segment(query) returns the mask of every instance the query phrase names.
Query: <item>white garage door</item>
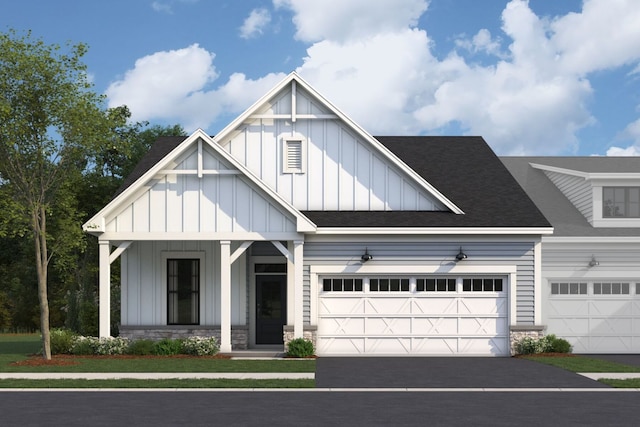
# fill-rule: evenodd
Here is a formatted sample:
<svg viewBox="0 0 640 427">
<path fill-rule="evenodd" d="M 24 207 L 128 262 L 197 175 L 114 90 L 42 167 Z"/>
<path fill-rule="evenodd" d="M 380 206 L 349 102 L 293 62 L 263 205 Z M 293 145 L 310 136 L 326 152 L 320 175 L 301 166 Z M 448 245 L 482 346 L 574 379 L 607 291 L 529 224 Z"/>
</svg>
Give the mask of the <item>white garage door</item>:
<svg viewBox="0 0 640 427">
<path fill-rule="evenodd" d="M 640 353 L 640 283 L 613 281 L 582 282 L 570 281 L 551 281 L 546 293 L 547 297 L 544 313 L 548 333 L 553 333 L 568 340 L 572 344 L 574 353 Z"/>
<path fill-rule="evenodd" d="M 492 277 L 468 278 L 435 277 L 403 278 L 377 277 L 345 278 L 322 278 L 319 300 L 317 354 L 322 355 L 509 355 L 507 279 Z"/>
</svg>

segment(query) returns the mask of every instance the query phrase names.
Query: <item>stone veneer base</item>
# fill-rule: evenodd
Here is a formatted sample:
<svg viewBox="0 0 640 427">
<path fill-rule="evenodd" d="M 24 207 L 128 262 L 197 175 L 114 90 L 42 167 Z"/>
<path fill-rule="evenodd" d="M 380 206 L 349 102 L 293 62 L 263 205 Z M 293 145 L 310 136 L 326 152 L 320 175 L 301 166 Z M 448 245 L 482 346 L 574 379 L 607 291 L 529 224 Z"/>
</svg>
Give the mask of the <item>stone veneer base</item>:
<svg viewBox="0 0 640 427">
<path fill-rule="evenodd" d="M 214 337 L 220 342 L 220 326 L 185 325 L 165 326 L 125 326 L 121 325 L 119 329 L 120 336 L 130 339 L 150 339 L 154 340 L 184 338 L 191 336 Z M 249 334 L 248 326 L 238 325 L 232 327 L 231 334 L 232 350 L 248 350 Z"/>
</svg>

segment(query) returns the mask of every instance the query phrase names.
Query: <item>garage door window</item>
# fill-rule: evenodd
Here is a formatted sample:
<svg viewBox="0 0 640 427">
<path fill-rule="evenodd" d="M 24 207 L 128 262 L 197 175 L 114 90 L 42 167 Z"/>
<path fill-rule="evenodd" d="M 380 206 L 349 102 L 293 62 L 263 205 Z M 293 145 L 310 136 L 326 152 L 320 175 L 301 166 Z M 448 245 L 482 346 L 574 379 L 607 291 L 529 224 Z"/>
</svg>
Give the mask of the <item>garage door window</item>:
<svg viewBox="0 0 640 427">
<path fill-rule="evenodd" d="M 389 279 L 385 278 L 383 279 L 372 278 L 370 281 L 370 292 L 409 292 L 409 279 L 394 279 L 396 278 Z"/>
<path fill-rule="evenodd" d="M 428 279 L 422 278 L 416 280 L 416 291 L 421 292 L 456 292 L 456 279 L 450 278 L 430 278 Z"/>
<path fill-rule="evenodd" d="M 362 279 L 343 278 L 335 278 L 331 279 L 323 279 L 323 291 L 328 292 L 332 291 L 337 292 L 363 292 L 363 283 Z"/>
<path fill-rule="evenodd" d="M 551 295 L 587 295 L 587 283 L 581 282 L 559 282 L 557 283 L 551 283 Z"/>
<path fill-rule="evenodd" d="M 617 283 L 594 283 L 594 295 L 616 295 L 629 294 L 629 283 Z"/>
<path fill-rule="evenodd" d="M 463 292 L 502 292 L 503 288 L 503 279 L 484 278 L 486 279 L 463 279 Z"/>
</svg>

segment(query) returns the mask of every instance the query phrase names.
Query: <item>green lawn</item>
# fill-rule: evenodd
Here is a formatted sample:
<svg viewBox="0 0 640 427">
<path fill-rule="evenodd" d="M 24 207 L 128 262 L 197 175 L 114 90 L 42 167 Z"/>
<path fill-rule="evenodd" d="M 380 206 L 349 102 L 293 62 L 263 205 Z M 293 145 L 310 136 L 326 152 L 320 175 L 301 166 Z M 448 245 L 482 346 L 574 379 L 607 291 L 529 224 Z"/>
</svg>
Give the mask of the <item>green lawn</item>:
<svg viewBox="0 0 640 427">
<path fill-rule="evenodd" d="M 265 380 L 249 379 L 240 380 L 232 379 L 197 379 L 141 380 L 122 379 L 100 380 L 40 380 L 6 379 L 0 381 L 0 388 L 315 388 L 315 379 L 294 379 L 290 380 L 276 379 Z"/>
<path fill-rule="evenodd" d="M 600 382 L 606 384 L 615 388 L 640 388 L 640 378 L 636 378 L 632 379 L 603 379 L 597 380 Z"/>
<path fill-rule="evenodd" d="M 603 360 L 576 355 L 572 357 L 547 357 L 543 356 L 525 357 L 527 359 L 541 363 L 554 366 L 574 372 L 591 372 L 595 373 L 602 372 L 640 372 L 640 367 L 636 367 Z"/>
<path fill-rule="evenodd" d="M 68 361 L 78 363 L 70 366 L 16 366 L 11 363 L 22 361 L 37 352 L 41 348 L 38 335 L 20 335 L 0 334 L 0 372 L 315 372 L 315 360 L 289 360 L 285 359 L 269 360 L 241 360 L 218 359 L 207 357 L 194 357 L 190 358 L 172 357 L 150 357 L 128 358 L 106 357 L 102 358 L 65 356 Z"/>
</svg>

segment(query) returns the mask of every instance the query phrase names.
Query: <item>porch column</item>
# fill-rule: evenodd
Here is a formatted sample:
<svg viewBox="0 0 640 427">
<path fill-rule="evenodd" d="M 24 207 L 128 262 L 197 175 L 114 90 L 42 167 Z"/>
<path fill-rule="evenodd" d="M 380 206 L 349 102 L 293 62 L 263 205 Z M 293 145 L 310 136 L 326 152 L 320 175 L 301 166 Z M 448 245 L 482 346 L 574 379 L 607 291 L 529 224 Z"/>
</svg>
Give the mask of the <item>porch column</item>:
<svg viewBox="0 0 640 427">
<path fill-rule="evenodd" d="M 287 322 L 289 325 L 293 324 L 294 334 L 294 338 L 303 338 L 303 245 L 304 241 L 291 241 L 288 242 L 287 273 Z"/>
<path fill-rule="evenodd" d="M 110 329 L 110 262 L 110 241 L 99 241 L 99 337 L 107 337 L 111 336 Z"/>
<path fill-rule="evenodd" d="M 303 291 L 303 241 L 295 241 L 293 245 L 294 263 L 295 291 L 294 298 L 295 304 L 294 327 L 294 338 L 303 338 L 303 316 L 304 312 Z"/>
<path fill-rule="evenodd" d="M 221 326 L 220 352 L 225 353 L 231 352 L 232 348 L 231 343 L 231 266 L 230 241 L 220 241 L 220 246 L 221 296 L 220 300 Z"/>
</svg>

